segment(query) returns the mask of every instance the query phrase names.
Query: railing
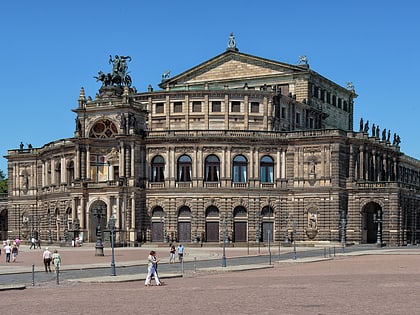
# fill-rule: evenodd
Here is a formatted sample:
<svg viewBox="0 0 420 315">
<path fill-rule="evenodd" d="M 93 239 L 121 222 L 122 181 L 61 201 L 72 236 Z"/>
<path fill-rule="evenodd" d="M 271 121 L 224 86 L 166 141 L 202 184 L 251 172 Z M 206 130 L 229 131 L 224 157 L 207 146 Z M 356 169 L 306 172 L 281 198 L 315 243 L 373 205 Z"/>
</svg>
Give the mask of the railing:
<svg viewBox="0 0 420 315">
<path fill-rule="evenodd" d="M 202 137 L 206 138 L 217 137 L 252 138 L 286 139 L 300 137 L 304 136 L 307 137 L 336 136 L 344 136 L 346 135 L 344 131 L 334 129 L 332 130 L 318 130 L 296 131 L 290 131 L 286 132 L 280 131 L 262 131 L 256 130 L 257 131 L 246 130 L 178 130 L 156 131 L 147 131 L 147 139 L 158 138 L 170 138 L 191 137 L 198 138 Z"/>
<path fill-rule="evenodd" d="M 356 185 L 360 188 L 396 188 L 400 187 L 400 184 L 397 182 L 378 182 L 368 181 L 366 182 L 357 182 Z"/>
<path fill-rule="evenodd" d="M 165 186 L 165 182 L 149 182 L 148 184 L 149 188 L 159 189 L 160 188 L 164 188 Z"/>
<path fill-rule="evenodd" d="M 204 182 L 204 187 L 209 188 L 216 188 L 220 187 L 220 183 L 218 182 Z"/>
</svg>

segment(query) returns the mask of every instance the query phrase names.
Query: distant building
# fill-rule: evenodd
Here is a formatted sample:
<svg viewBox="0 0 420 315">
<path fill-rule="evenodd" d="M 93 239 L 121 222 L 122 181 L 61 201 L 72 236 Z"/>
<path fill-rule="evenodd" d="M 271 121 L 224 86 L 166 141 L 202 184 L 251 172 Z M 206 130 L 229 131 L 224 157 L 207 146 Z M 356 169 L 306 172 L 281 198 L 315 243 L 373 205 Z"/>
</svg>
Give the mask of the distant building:
<svg viewBox="0 0 420 315">
<path fill-rule="evenodd" d="M 137 92 L 123 76 L 116 81 L 102 73 L 98 76 L 103 85 L 94 99 L 86 98 L 82 87 L 78 101 L 74 137 L 50 142 L 39 148 L 21 148 L 8 151 L 9 196 L 8 201 L 8 237 L 26 239 L 32 235 L 47 241 L 66 242 L 77 237 L 89 242 L 95 241 L 98 224 L 106 231 L 107 223 L 113 214 L 116 218 L 116 241 L 121 243 L 170 242 L 174 241 L 220 243 L 225 237 L 236 244 L 278 242 L 286 243 L 294 241 L 305 244 L 372 243 L 403 245 L 419 242 L 420 218 L 420 161 L 400 153 L 399 143 L 379 135 L 379 128 L 370 134 L 367 122 L 357 131 L 353 131 L 353 112 L 355 93 L 353 86 L 343 87 L 311 70 L 306 57 L 296 66 L 239 52 L 232 36 L 226 51 L 172 78 L 169 71 L 164 74 L 158 91 Z"/>
</svg>

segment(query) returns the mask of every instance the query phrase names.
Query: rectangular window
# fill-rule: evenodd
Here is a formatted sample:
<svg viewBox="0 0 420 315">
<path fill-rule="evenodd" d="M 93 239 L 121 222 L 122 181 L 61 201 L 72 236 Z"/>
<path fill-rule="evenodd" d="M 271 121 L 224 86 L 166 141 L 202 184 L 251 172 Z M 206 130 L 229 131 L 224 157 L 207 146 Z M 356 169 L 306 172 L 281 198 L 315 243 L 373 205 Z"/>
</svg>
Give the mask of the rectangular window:
<svg viewBox="0 0 420 315">
<path fill-rule="evenodd" d="M 240 102 L 238 101 L 232 101 L 231 106 L 231 112 L 240 112 Z"/>
<path fill-rule="evenodd" d="M 156 103 L 155 108 L 155 110 L 157 114 L 162 113 L 164 113 L 164 103 Z"/>
<path fill-rule="evenodd" d="M 340 98 L 338 98 L 338 108 L 340 108 L 341 110 L 342 106 L 342 99 Z"/>
<path fill-rule="evenodd" d="M 174 113 L 182 113 L 182 102 L 174 102 L 174 110 L 173 108 Z"/>
<path fill-rule="evenodd" d="M 90 179 L 95 182 L 103 182 L 109 180 L 109 176 L 108 172 L 109 170 L 109 166 L 106 161 L 106 157 L 105 156 L 97 155 L 91 155 L 90 158 Z"/>
<path fill-rule="evenodd" d="M 201 102 L 202 101 L 193 101 L 192 108 L 192 112 L 200 112 L 202 111 Z"/>
<path fill-rule="evenodd" d="M 286 119 L 286 109 L 287 108 L 283 107 L 281 109 L 281 117 L 282 119 Z"/>
<path fill-rule="evenodd" d="M 300 113 L 296 113 L 296 124 L 299 125 L 300 125 L 301 118 Z"/>
<path fill-rule="evenodd" d="M 221 101 L 212 101 L 212 112 L 221 112 Z"/>
<path fill-rule="evenodd" d="M 314 128 L 314 119 L 313 118 L 309 118 L 309 128 L 312 129 Z"/>
<path fill-rule="evenodd" d="M 259 102 L 251 102 L 251 113 L 259 113 Z"/>
</svg>

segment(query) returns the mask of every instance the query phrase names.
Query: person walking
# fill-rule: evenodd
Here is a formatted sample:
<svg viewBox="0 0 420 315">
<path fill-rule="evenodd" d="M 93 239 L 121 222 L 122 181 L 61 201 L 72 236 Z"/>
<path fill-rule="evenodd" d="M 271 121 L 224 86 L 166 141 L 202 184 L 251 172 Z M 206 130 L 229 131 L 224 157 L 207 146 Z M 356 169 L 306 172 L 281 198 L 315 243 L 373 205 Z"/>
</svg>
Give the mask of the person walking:
<svg viewBox="0 0 420 315">
<path fill-rule="evenodd" d="M 170 250 L 169 263 L 175 263 L 175 259 L 176 249 L 174 245 L 172 244 L 171 243 Z"/>
<path fill-rule="evenodd" d="M 36 249 L 35 238 L 33 237 L 32 236 L 30 240 L 31 244 L 29 249 L 32 249 L 32 246 L 35 250 Z"/>
<path fill-rule="evenodd" d="M 184 248 L 182 244 L 179 244 L 177 248 L 178 254 L 179 262 L 182 262 L 184 254 Z"/>
<path fill-rule="evenodd" d="M 155 280 L 156 284 L 156 285 L 160 286 L 161 284 L 156 271 L 157 265 L 157 264 L 159 261 L 156 256 L 156 252 L 152 250 L 149 255 L 148 258 L 148 271 L 147 276 L 145 281 L 145 285 L 146 287 L 150 285 L 151 285 L 151 280 L 152 274 Z"/>
<path fill-rule="evenodd" d="M 6 243 L 6 247 L 5 245 L 4 249 L 6 256 L 6 263 L 10 263 L 10 260 L 12 248 L 10 245 L 11 244 Z"/>
<path fill-rule="evenodd" d="M 14 246 L 12 248 L 12 262 L 16 262 L 16 261 L 18 254 L 18 247 L 15 243 Z"/>
<path fill-rule="evenodd" d="M 52 254 L 49 250 L 48 247 L 46 247 L 44 252 L 43 253 L 43 260 L 45 268 L 45 272 L 51 272 L 51 260 Z"/>
<path fill-rule="evenodd" d="M 58 252 L 57 249 L 55 249 L 53 254 L 52 255 L 52 260 L 55 271 L 56 272 L 60 269 L 61 263 L 61 256 Z"/>
</svg>

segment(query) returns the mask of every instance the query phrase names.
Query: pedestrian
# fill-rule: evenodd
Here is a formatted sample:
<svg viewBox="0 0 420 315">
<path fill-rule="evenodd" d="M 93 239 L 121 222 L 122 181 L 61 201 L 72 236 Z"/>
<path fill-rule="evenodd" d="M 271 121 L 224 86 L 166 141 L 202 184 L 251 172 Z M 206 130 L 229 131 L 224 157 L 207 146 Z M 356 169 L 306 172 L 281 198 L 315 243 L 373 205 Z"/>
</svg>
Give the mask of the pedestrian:
<svg viewBox="0 0 420 315">
<path fill-rule="evenodd" d="M 184 253 L 184 248 L 182 244 L 179 244 L 177 248 L 178 254 L 179 262 L 182 262 Z"/>
<path fill-rule="evenodd" d="M 41 248 L 41 241 L 39 237 L 37 240 L 37 246 L 40 250 Z"/>
<path fill-rule="evenodd" d="M 157 265 L 157 264 L 159 261 L 156 256 L 156 252 L 152 250 L 149 255 L 148 258 L 148 271 L 147 276 L 145 281 L 145 285 L 146 287 L 150 285 L 151 285 L 151 277 L 153 274 L 154 280 L 155 278 L 156 285 L 160 286 L 161 284 L 156 271 Z"/>
<path fill-rule="evenodd" d="M 33 237 L 32 236 L 30 240 L 31 244 L 29 249 L 32 249 L 32 246 L 35 250 L 36 249 L 35 238 Z"/>
<path fill-rule="evenodd" d="M 50 267 L 52 254 L 49 250 L 48 247 L 46 247 L 44 252 L 43 253 L 43 260 L 45 268 L 45 272 L 51 272 L 51 265 Z"/>
<path fill-rule="evenodd" d="M 4 249 L 6 256 L 6 263 L 10 263 L 10 260 L 12 248 L 13 247 L 9 246 L 11 245 L 6 243 L 6 247 L 5 245 Z"/>
<path fill-rule="evenodd" d="M 15 243 L 14 246 L 12 248 L 12 262 L 16 262 L 16 261 L 18 254 L 18 247 Z"/>
<path fill-rule="evenodd" d="M 16 238 L 15 241 L 16 246 L 19 248 L 21 242 L 19 238 Z"/>
<path fill-rule="evenodd" d="M 170 247 L 170 252 L 169 263 L 173 263 L 175 262 L 175 258 L 176 250 L 174 245 L 172 243 Z"/>
<path fill-rule="evenodd" d="M 52 255 L 52 260 L 55 271 L 56 272 L 58 271 L 61 265 L 61 256 L 58 252 L 57 249 L 55 249 L 53 254 Z"/>
</svg>

